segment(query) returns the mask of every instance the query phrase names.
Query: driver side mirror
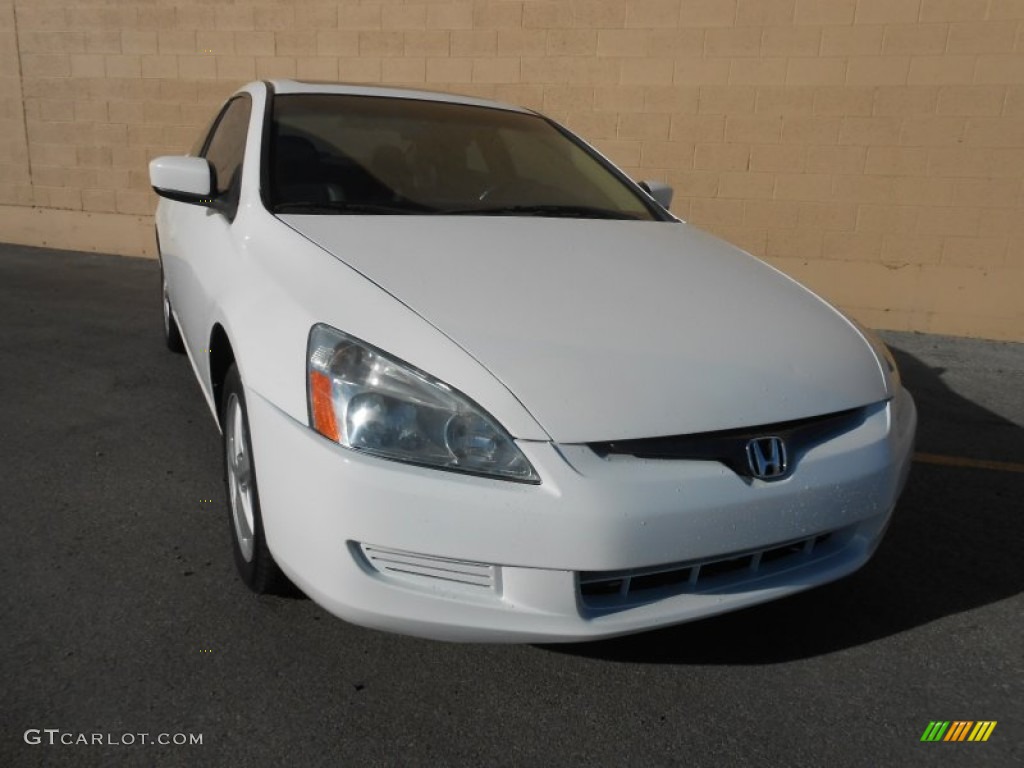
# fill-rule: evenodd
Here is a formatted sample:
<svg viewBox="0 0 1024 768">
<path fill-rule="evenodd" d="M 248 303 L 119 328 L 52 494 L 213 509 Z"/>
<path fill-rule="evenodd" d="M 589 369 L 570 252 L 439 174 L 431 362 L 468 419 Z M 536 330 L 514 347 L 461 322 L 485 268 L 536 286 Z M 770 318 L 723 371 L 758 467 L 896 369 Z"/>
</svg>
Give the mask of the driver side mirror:
<svg viewBox="0 0 1024 768">
<path fill-rule="evenodd" d="M 638 185 L 666 210 L 670 207 L 674 192 L 673 188 L 669 185 L 661 182 L 653 181 L 641 181 Z"/>
<path fill-rule="evenodd" d="M 157 194 L 168 199 L 192 204 L 207 205 L 214 203 L 211 196 L 212 182 L 211 166 L 205 158 L 186 156 L 161 156 L 152 160 L 149 165 L 149 170 L 151 185 Z"/>
</svg>

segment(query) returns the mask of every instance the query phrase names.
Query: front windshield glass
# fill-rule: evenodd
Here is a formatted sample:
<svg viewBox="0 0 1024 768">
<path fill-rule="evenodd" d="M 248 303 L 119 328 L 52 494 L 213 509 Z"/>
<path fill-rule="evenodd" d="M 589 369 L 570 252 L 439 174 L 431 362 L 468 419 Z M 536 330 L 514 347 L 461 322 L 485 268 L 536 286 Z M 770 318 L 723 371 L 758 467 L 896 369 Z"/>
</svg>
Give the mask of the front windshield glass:
<svg viewBox="0 0 1024 768">
<path fill-rule="evenodd" d="M 278 213 L 505 215 L 528 215 L 649 220 L 659 220 L 656 210 L 600 160 L 540 116 L 499 109 L 414 99 L 328 94 L 303 94 L 275 96 L 270 134 L 268 206 Z"/>
</svg>

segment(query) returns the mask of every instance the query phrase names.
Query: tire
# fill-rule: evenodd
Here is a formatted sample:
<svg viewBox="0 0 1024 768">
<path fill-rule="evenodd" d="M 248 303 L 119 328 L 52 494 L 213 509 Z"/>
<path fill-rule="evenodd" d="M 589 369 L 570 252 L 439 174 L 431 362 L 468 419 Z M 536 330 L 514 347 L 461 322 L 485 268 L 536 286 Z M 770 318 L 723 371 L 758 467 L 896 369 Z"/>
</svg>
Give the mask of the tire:
<svg viewBox="0 0 1024 768">
<path fill-rule="evenodd" d="M 161 279 L 162 301 L 163 329 L 165 344 L 170 351 L 177 353 L 185 353 L 184 344 L 180 331 L 171 311 L 171 306 L 165 277 L 161 264 L 160 275 Z"/>
<path fill-rule="evenodd" d="M 222 392 L 221 423 L 223 427 L 223 452 L 225 460 L 225 481 L 228 500 L 228 520 L 231 533 L 234 558 L 241 579 L 255 594 L 281 593 L 286 587 L 287 581 L 276 564 L 268 548 L 263 526 L 250 437 L 244 389 L 236 366 L 232 364 L 227 373 Z"/>
</svg>

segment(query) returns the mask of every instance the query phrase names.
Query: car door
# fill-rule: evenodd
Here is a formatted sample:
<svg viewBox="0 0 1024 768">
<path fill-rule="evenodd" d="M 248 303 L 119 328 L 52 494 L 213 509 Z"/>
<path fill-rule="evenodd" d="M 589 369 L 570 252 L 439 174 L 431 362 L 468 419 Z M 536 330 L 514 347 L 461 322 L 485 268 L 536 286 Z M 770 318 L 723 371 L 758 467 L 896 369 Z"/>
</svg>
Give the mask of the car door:
<svg viewBox="0 0 1024 768">
<path fill-rule="evenodd" d="M 212 177 L 212 204 L 198 205 L 174 202 L 166 220 L 170 237 L 162 238 L 163 257 L 171 298 L 187 350 L 204 387 L 209 387 L 209 356 L 206 352 L 209 342 L 214 306 L 236 262 L 237 238 L 232 228 L 239 201 L 244 154 L 252 109 L 251 96 L 243 93 L 230 100 L 223 108 L 208 136 L 200 155 L 210 162 Z"/>
</svg>

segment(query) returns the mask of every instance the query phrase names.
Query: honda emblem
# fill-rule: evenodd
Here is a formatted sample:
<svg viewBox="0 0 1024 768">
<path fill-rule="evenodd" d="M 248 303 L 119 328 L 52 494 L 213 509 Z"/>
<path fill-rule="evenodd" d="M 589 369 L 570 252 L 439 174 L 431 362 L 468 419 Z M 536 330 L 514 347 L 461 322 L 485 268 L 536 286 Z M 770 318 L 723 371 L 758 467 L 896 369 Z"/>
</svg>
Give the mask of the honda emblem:
<svg viewBox="0 0 1024 768">
<path fill-rule="evenodd" d="M 774 436 L 751 439 L 747 442 L 746 449 L 748 463 L 752 476 L 763 480 L 775 480 L 780 479 L 786 475 L 788 470 L 788 461 L 785 444 L 781 438 Z"/>
</svg>

